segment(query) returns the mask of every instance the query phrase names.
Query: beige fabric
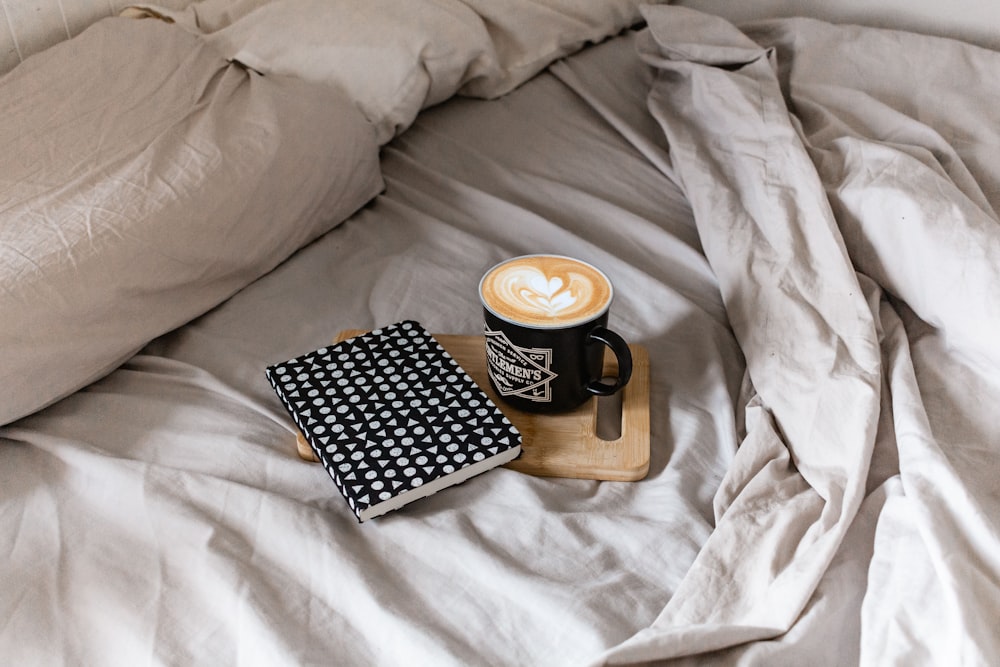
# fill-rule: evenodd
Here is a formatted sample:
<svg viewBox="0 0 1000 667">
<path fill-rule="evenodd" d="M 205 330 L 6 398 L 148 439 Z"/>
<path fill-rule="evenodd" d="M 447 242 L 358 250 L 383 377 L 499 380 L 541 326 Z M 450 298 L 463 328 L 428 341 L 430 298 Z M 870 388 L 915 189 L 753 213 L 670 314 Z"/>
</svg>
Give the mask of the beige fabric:
<svg viewBox="0 0 1000 667">
<path fill-rule="evenodd" d="M 0 570 L 0 655 L 6 664 L 225 666 L 445 667 L 578 665 L 653 620 L 708 533 L 712 493 L 734 448 L 727 397 L 739 387 L 742 361 L 725 321 L 713 276 L 698 249 L 689 210 L 676 187 L 647 160 L 664 149 L 649 136 L 644 101 L 646 72 L 630 41 L 604 44 L 556 67 L 563 82 L 544 74 L 498 102 L 458 99 L 421 116 L 403 136 L 382 150 L 386 190 L 354 216 L 212 311 L 151 343 L 108 377 L 0 432 Z M 263 373 L 267 365 L 322 346 L 341 328 L 379 326 L 412 316 L 434 332 L 482 333 L 476 281 L 499 258 L 541 248 L 579 256 L 601 266 L 617 286 L 611 326 L 655 355 L 650 371 L 655 405 L 651 471 L 641 484 L 541 478 L 500 468 L 360 525 L 323 468 L 298 459 L 290 420 Z"/>
<path fill-rule="evenodd" d="M 641 20 L 638 10 L 640 3 L 629 0 L 596 1 L 564 0 L 546 0 L 542 2 L 530 2 L 523 0 L 460 0 L 473 9 L 487 27 L 497 56 L 498 68 L 473 78 L 462 87 L 461 92 L 475 97 L 492 98 L 508 92 L 559 58 L 574 52 L 589 42 L 598 42 Z"/>
<path fill-rule="evenodd" d="M 771 96 L 759 96 L 763 64 L 734 59 L 715 69 L 693 58 L 674 60 L 676 88 L 661 91 L 672 143 L 647 108 L 653 68 L 637 59 L 634 40 L 616 40 L 575 55 L 495 103 L 457 99 L 417 118 L 413 127 L 382 150 L 386 190 L 374 203 L 205 315 L 156 340 L 106 378 L 23 420 L 0 428 L 0 571 L 0 653 L 8 664 L 189 665 L 578 665 L 601 662 L 664 665 L 987 665 L 996 654 L 998 461 L 1000 382 L 987 365 L 962 359 L 980 344 L 968 328 L 973 316 L 998 340 L 996 312 L 974 305 L 998 293 L 995 209 L 1000 209 L 998 55 L 955 42 L 797 21 L 758 23 L 745 53 L 779 62 L 777 76 L 795 119 Z M 358 524 L 323 469 L 297 459 L 291 424 L 261 371 L 267 364 L 324 345 L 337 330 L 418 318 L 429 330 L 471 334 L 483 331 L 475 284 L 502 257 L 542 250 L 580 256 L 603 268 L 617 285 L 612 327 L 651 352 L 651 474 L 638 484 L 538 478 L 501 468 L 368 524 Z M 826 432 L 802 435 L 810 419 L 845 435 L 859 426 L 844 401 L 871 399 L 846 392 L 850 358 L 874 334 L 879 339 L 880 403 L 867 479 L 857 483 L 867 445 Z M 825 267 L 845 261 L 838 232 L 868 294 L 890 283 L 894 294 L 862 310 L 843 267 L 810 280 L 795 247 Z M 672 38 L 718 54 L 703 38 L 735 35 L 687 23 Z M 744 424 L 746 397 L 740 389 L 747 358 L 759 397 Z M 835 390 L 815 414 L 795 410 L 817 395 L 816 376 Z M 748 132 L 770 159 L 761 163 L 754 152 L 723 154 Z M 840 343 L 827 333 L 866 320 L 875 327 Z M 816 316 L 793 328 L 785 306 L 802 316 L 805 296 L 816 300 Z M 795 124 L 814 166 L 782 159 L 803 149 L 786 132 Z M 807 171 L 826 191 L 797 199 Z M 728 168 L 707 181 L 692 175 L 708 162 Z M 720 84 L 683 88 L 709 69 Z M 836 231 L 821 206 L 824 195 L 835 205 Z M 731 648 L 667 662 L 708 645 Z M 740 208 L 766 212 L 750 225 Z M 735 313 L 747 355 L 734 337 Z M 837 352 L 823 360 L 806 349 Z"/>
<path fill-rule="evenodd" d="M 582 47 L 588 41 L 599 41 L 640 20 L 636 0 L 545 1 L 509 0 L 494 2 L 475 0 L 373 0 L 369 2 L 319 0 L 206 0 L 175 12 L 165 6 L 140 4 L 135 6 L 167 17 L 191 31 L 202 34 L 223 54 L 266 74 L 286 74 L 342 87 L 376 128 L 380 144 L 408 127 L 421 109 L 447 99 L 457 91 L 481 97 L 495 97 L 508 92 L 558 58 Z"/>
<path fill-rule="evenodd" d="M 95 21 L 115 15 L 128 5 L 127 0 L 0 0 L 0 75 L 9 71 L 31 55 L 40 52 L 53 45 L 79 34 Z M 163 6 L 175 9 L 182 9 L 194 0 L 163 0 Z"/>
<path fill-rule="evenodd" d="M 0 424 L 21 417 L 109 372 L 147 341 L 201 314 L 279 263 L 289 254 L 352 213 L 382 187 L 371 127 L 338 92 L 279 77 L 263 78 L 225 60 L 198 37 L 159 22 L 110 18 L 33 58 L 0 81 L 0 325 Z"/>
<path fill-rule="evenodd" d="M 799 16 L 810 17 L 841 24 L 851 24 L 911 31 L 923 34 L 954 38 L 996 50 L 1000 48 L 1000 5 L 994 0 L 953 0 L 947 3 L 936 0 L 883 0 L 876 2 L 864 0 L 755 0 L 748 2 L 735 2 L 731 0 L 674 0 L 676 4 L 721 16 L 732 22 Z"/>
<path fill-rule="evenodd" d="M 1000 651 L 995 625 L 1000 597 L 1000 505 L 995 464 L 1000 438 L 994 407 L 1000 399 L 1000 233 L 997 147 L 1000 122 L 1000 54 L 949 40 L 800 19 L 752 24 L 741 32 L 724 20 L 678 7 L 651 8 L 639 52 L 657 72 L 647 100 L 670 145 L 672 164 L 692 207 L 707 259 L 713 267 L 755 393 L 747 404 L 746 433 L 716 496 L 716 528 L 660 616 L 598 664 L 660 664 L 682 656 L 716 664 L 991 664 Z"/>
</svg>

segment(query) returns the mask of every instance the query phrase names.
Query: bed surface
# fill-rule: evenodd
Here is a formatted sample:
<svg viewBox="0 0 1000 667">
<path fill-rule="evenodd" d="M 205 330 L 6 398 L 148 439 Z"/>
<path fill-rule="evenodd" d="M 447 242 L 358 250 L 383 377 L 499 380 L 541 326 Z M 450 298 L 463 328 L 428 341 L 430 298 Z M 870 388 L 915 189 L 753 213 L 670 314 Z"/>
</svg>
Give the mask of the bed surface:
<svg viewBox="0 0 1000 667">
<path fill-rule="evenodd" d="M 4 566 L 10 606 L 1 654 L 26 658 L 55 653 L 99 662 L 107 645 L 119 647 L 120 664 L 145 662 L 150 648 L 165 662 L 229 663 L 242 661 L 280 663 L 399 664 L 416 650 L 429 664 L 578 663 L 629 637 L 639 619 L 652 622 L 710 530 L 711 497 L 736 444 L 730 410 L 715 416 L 697 406 L 732 400 L 741 380 L 739 355 L 681 193 L 643 153 L 665 160 L 663 143 L 642 113 L 645 70 L 635 58 L 630 36 L 557 68 L 497 103 L 466 100 L 432 111 L 383 152 L 386 191 L 368 207 L 212 312 L 148 345 L 118 371 L 46 410 L 5 428 L 2 473 L 12 550 Z M 499 469 L 362 526 L 358 524 L 322 468 L 299 460 L 292 425 L 263 375 L 264 366 L 323 345 L 340 330 L 416 318 L 431 331 L 472 334 L 482 331 L 476 287 L 480 275 L 501 258 L 539 248 L 575 254 L 598 263 L 619 285 L 611 323 L 628 338 L 659 349 L 652 380 L 657 403 L 677 403 L 654 416 L 655 449 L 647 483 L 635 484 L 542 479 Z M 617 178 L 608 180 L 603 169 L 579 169 L 595 154 L 616 165 Z"/>
<path fill-rule="evenodd" d="M 38 412 L 0 427 L 1 656 L 12 664 L 580 665 L 708 662 L 714 664 L 988 663 L 1000 650 L 992 625 L 1000 609 L 1000 489 L 995 469 L 1000 430 L 993 417 L 1000 394 L 1000 161 L 1000 54 L 957 41 L 801 19 L 760 20 L 740 27 L 685 8 L 644 9 L 647 23 L 565 58 L 498 100 L 455 97 L 423 111 L 378 152 L 384 190 L 361 209 L 205 314 L 151 341 L 110 374 Z M 435 333 L 478 334 L 482 326 L 476 287 L 481 273 L 505 257 L 533 252 L 575 255 L 604 269 L 617 287 L 609 326 L 650 351 L 652 465 L 640 483 L 539 478 L 501 468 L 359 525 L 322 468 L 299 459 L 292 424 L 263 375 L 266 366 L 327 344 L 338 331 L 414 319 Z"/>
</svg>

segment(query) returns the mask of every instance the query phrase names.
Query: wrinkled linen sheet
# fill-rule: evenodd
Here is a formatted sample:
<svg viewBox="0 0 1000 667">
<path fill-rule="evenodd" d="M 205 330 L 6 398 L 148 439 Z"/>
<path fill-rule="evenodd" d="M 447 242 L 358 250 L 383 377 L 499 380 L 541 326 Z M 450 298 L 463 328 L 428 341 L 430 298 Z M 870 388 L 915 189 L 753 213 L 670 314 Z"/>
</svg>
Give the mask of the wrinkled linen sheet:
<svg viewBox="0 0 1000 667">
<path fill-rule="evenodd" d="M 997 142 L 1000 125 L 1000 54 L 942 40 L 800 20 L 751 25 L 744 35 L 726 22 L 684 9 L 649 9 L 639 53 L 656 71 L 648 106 L 668 137 L 672 167 L 691 204 L 704 249 L 717 277 L 733 330 L 745 355 L 752 396 L 747 404 L 746 433 L 715 499 L 716 528 L 657 622 L 606 656 L 614 664 L 707 653 L 721 664 L 746 660 L 771 664 L 994 664 L 1000 653 L 1000 537 L 999 429 L 992 417 L 1000 397 L 1000 236 Z"/>
<path fill-rule="evenodd" d="M 992 418 L 1000 393 L 993 340 L 997 328 L 997 54 L 942 40 L 801 21 L 763 23 L 740 30 L 703 16 L 670 7 L 648 15 L 652 31 L 628 35 L 572 57 L 497 102 L 455 100 L 429 111 L 382 151 L 386 192 L 356 215 L 203 317 L 154 341 L 110 376 L 36 414 L 0 429 L 1 654 L 15 664 L 615 664 L 665 661 L 824 664 L 982 661 L 998 653 L 991 627 L 997 612 L 998 427 Z M 338 330 L 415 318 L 433 331 L 473 334 L 481 329 L 475 286 L 481 273 L 503 256 L 554 250 L 594 261 L 616 281 L 611 327 L 649 349 L 652 367 L 652 458 L 649 477 L 637 484 L 545 479 L 497 470 L 360 526 L 320 467 L 298 460 L 290 422 L 262 376 L 264 365 L 321 346 Z"/>
<path fill-rule="evenodd" d="M 632 35 L 576 57 L 495 103 L 461 99 L 428 112 L 381 152 L 385 191 L 372 204 L 203 317 L 151 343 L 117 371 L 47 409 L 0 429 L 0 654 L 10 664 L 193 665 L 570 665 L 584 663 L 653 622 L 711 530 L 712 497 L 736 446 L 733 404 L 743 376 L 742 362 L 683 195 L 667 176 L 664 137 L 645 109 L 649 70 L 636 58 Z M 476 289 L 481 274 L 502 258 L 541 249 L 589 258 L 610 274 L 618 288 L 610 326 L 653 353 L 653 450 L 649 477 L 637 484 L 536 478 L 500 468 L 360 526 L 322 467 L 298 459 L 291 422 L 264 376 L 264 366 L 324 345 L 341 329 L 418 319 L 431 331 L 477 335 L 483 329 Z"/>
</svg>

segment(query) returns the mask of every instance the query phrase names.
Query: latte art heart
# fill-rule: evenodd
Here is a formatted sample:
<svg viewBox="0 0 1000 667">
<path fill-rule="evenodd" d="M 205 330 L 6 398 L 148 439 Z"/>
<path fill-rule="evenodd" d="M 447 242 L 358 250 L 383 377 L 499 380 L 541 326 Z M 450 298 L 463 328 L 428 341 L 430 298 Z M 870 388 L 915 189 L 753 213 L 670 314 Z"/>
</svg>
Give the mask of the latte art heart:
<svg viewBox="0 0 1000 667">
<path fill-rule="evenodd" d="M 568 286 L 564 287 L 563 280 L 557 277 L 546 280 L 546 277 L 539 272 L 535 275 L 530 275 L 538 271 L 532 267 L 524 268 L 523 273 L 527 274 L 528 287 L 519 287 L 518 295 L 527 308 L 533 308 L 551 317 L 556 317 L 567 309 L 572 307 L 578 300 Z M 514 282 L 519 281 L 520 277 L 515 277 Z"/>
<path fill-rule="evenodd" d="M 601 314 L 610 304 L 612 292 L 611 284 L 600 271 L 583 262 L 565 257 L 548 255 L 535 255 L 513 259 L 494 267 L 482 280 L 479 291 L 485 306 L 502 318 L 535 326 L 564 326 L 589 320 Z"/>
</svg>

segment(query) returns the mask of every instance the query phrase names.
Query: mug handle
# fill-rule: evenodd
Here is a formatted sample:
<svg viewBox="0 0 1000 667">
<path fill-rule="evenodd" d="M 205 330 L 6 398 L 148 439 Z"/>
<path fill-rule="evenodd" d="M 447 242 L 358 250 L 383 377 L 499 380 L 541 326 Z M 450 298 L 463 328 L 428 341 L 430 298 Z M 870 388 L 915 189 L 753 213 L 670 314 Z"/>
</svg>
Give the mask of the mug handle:
<svg viewBox="0 0 1000 667">
<path fill-rule="evenodd" d="M 627 384 L 632 374 L 632 357 L 629 347 L 622 337 L 602 326 L 597 326 L 588 335 L 588 342 L 598 341 L 611 349 L 618 361 L 618 376 L 613 384 L 606 383 L 599 379 L 591 382 L 586 388 L 589 393 L 600 396 L 608 396 L 614 394 Z"/>
</svg>

